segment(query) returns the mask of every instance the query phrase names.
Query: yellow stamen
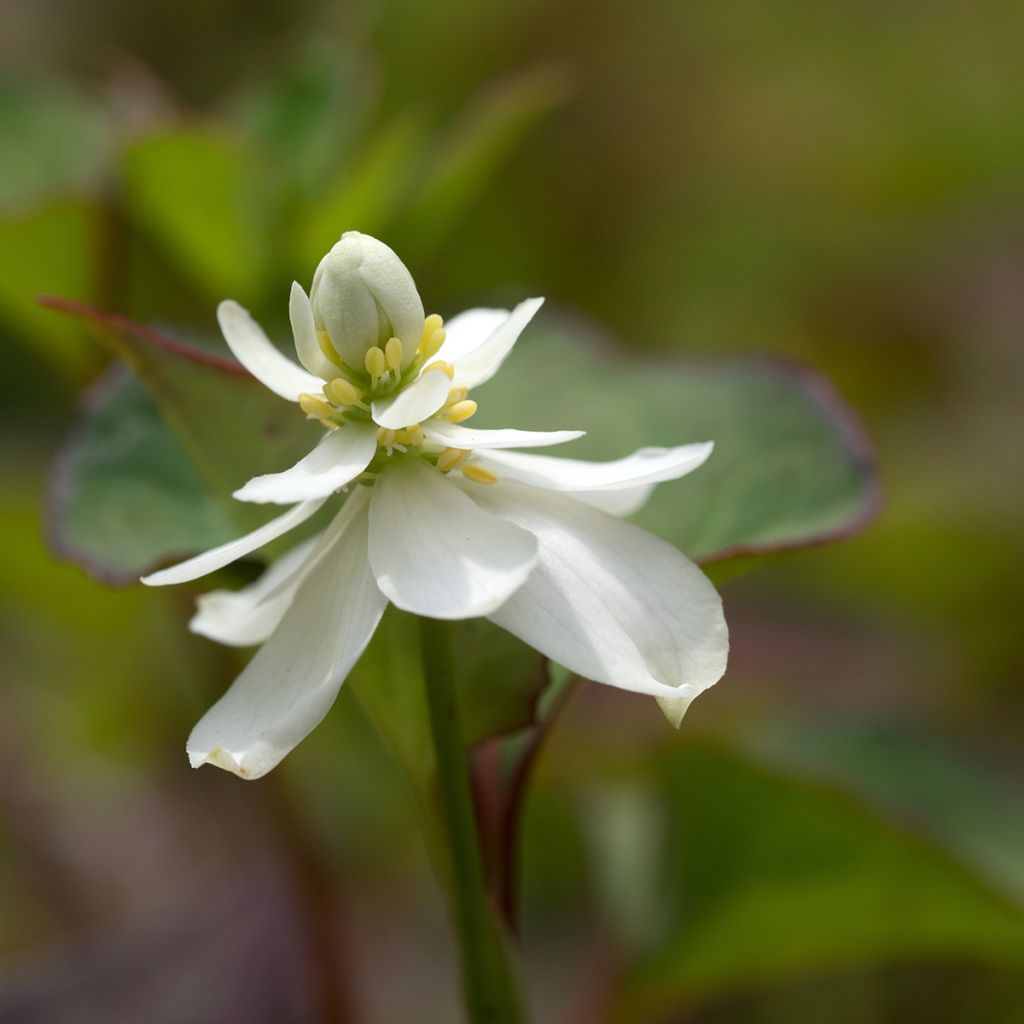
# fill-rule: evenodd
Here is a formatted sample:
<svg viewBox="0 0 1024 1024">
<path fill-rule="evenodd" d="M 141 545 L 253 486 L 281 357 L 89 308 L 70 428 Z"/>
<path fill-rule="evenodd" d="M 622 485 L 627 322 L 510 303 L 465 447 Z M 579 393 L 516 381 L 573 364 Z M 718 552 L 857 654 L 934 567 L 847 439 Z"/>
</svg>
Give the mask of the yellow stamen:
<svg viewBox="0 0 1024 1024">
<path fill-rule="evenodd" d="M 369 348 L 366 352 L 364 360 L 366 370 L 374 383 L 387 372 L 387 364 L 385 354 L 379 346 L 374 346 Z"/>
<path fill-rule="evenodd" d="M 420 340 L 419 347 L 423 348 L 436 330 L 443 328 L 443 319 L 437 314 L 430 314 L 425 318 Z"/>
<path fill-rule="evenodd" d="M 435 361 L 427 366 L 423 372 L 425 373 L 437 370 L 440 370 L 446 374 L 450 381 L 454 376 L 454 367 L 449 363 L 442 361 Z"/>
<path fill-rule="evenodd" d="M 392 429 L 382 427 L 378 429 L 376 437 L 379 445 L 388 448 L 394 445 L 396 438 L 396 431 Z"/>
<path fill-rule="evenodd" d="M 336 415 L 336 409 L 322 399 L 313 395 L 304 393 L 299 396 L 298 402 L 300 407 L 309 417 L 329 421 Z"/>
<path fill-rule="evenodd" d="M 456 403 L 445 411 L 445 418 L 454 423 L 463 422 L 474 415 L 478 407 L 476 402 L 472 400 L 464 400 Z"/>
<path fill-rule="evenodd" d="M 422 444 L 424 437 L 422 429 L 419 424 L 414 424 L 398 432 L 397 439 L 400 443 L 415 447 Z"/>
<path fill-rule="evenodd" d="M 452 469 L 465 459 L 470 454 L 469 450 L 456 448 L 446 448 L 439 456 L 435 467 L 442 472 L 446 472 Z"/>
<path fill-rule="evenodd" d="M 402 341 L 396 337 L 393 337 L 387 341 L 384 349 L 385 359 L 389 368 L 397 373 L 400 371 L 404 354 Z"/>
<path fill-rule="evenodd" d="M 478 464 L 470 464 L 461 466 L 461 471 L 462 475 L 472 481 L 483 484 L 492 484 L 497 482 L 498 478 L 496 474 L 490 470 Z"/>
<path fill-rule="evenodd" d="M 328 400 L 339 406 L 350 406 L 358 404 L 362 397 L 362 392 L 346 379 L 338 377 L 324 385 L 324 392 Z"/>
<path fill-rule="evenodd" d="M 453 406 L 458 403 L 465 400 L 468 396 L 468 388 L 464 387 L 457 387 L 450 390 L 445 403 L 446 407 Z"/>
<path fill-rule="evenodd" d="M 424 341 L 421 344 L 420 348 L 424 358 L 430 358 L 438 352 L 446 339 L 446 332 L 440 327 L 433 330 L 429 335 L 425 335 Z"/>
</svg>

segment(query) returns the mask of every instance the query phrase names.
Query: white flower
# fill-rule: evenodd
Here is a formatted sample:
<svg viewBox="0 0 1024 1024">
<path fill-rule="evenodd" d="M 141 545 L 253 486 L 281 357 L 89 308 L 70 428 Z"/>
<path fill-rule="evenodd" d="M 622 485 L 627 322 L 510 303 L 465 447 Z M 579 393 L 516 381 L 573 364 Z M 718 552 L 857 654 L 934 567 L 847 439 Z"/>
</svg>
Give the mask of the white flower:
<svg viewBox="0 0 1024 1024">
<path fill-rule="evenodd" d="M 191 581 L 241 558 L 310 518 L 339 489 L 349 494 L 324 532 L 275 561 L 256 583 L 237 592 L 216 591 L 201 597 L 190 629 L 228 645 L 263 645 L 228 691 L 198 723 L 186 744 L 192 766 L 212 763 L 251 780 L 268 772 L 321 721 L 369 641 L 388 602 L 413 613 L 444 620 L 486 616 L 542 653 L 588 679 L 654 696 L 677 724 L 691 699 L 722 677 L 729 643 L 719 596 L 700 570 L 668 543 L 619 518 L 642 506 L 656 483 L 680 477 L 702 465 L 713 449 L 710 443 L 640 450 L 625 458 L 600 464 L 506 450 L 567 443 L 583 432 L 474 429 L 463 424 L 477 409 L 467 392 L 493 377 L 543 300 L 529 298 L 510 311 L 477 308 L 455 317 L 444 327 L 436 315 L 425 317 L 411 277 L 393 252 L 377 240 L 350 231 L 324 259 L 314 279 L 312 303 L 298 283 L 292 286 L 290 315 L 301 368 L 279 352 L 245 310 L 229 300 L 218 307 L 219 323 L 235 356 L 261 383 L 323 423 L 327 431 L 314 450 L 289 470 L 252 479 L 234 494 L 238 500 L 291 506 L 283 514 L 243 537 L 143 579 L 150 586 Z"/>
</svg>

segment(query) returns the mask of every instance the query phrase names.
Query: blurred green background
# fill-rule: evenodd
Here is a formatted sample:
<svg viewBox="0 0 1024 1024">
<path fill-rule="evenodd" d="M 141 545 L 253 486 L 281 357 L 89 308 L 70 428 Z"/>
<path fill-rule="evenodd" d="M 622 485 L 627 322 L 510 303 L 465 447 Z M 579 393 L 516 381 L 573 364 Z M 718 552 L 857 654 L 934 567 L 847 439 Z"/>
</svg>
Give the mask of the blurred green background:
<svg viewBox="0 0 1024 1024">
<path fill-rule="evenodd" d="M 0 603 L 0 1021 L 278 1021 L 327 1019 L 442 1022 L 459 1018 L 453 947 L 404 783 L 346 690 L 325 725 L 261 784 L 188 768 L 181 749 L 190 726 L 235 671 L 236 660 L 184 631 L 191 595 L 104 588 L 47 551 L 44 500 L 49 465 L 74 421 L 78 393 L 102 370 L 106 356 L 78 325 L 34 304 L 42 291 L 208 335 L 218 299 L 234 296 L 280 334 L 290 280 L 304 281 L 341 229 L 384 236 L 411 267 L 430 310 L 510 303 L 529 293 L 598 323 L 636 354 L 781 352 L 823 370 L 859 415 L 875 445 L 886 498 L 880 519 L 857 538 L 776 558 L 722 584 L 734 646 L 729 673 L 671 732 L 652 702 L 593 685 L 574 698 L 546 744 L 524 818 L 522 932 L 526 980 L 537 1021 L 721 1023 L 1024 1022 L 1024 844 L 1021 621 L 1024 262 L 1024 9 L 1012 2 L 691 4 L 478 0 L 474 3 L 8 0 L 0 49 L 0 338 L 3 342 Z"/>
</svg>

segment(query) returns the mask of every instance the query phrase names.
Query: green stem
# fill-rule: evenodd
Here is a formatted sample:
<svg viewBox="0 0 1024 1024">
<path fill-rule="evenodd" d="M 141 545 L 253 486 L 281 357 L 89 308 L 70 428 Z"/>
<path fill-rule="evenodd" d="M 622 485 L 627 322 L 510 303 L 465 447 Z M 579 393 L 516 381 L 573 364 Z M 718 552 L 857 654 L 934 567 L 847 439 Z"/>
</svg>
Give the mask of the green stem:
<svg viewBox="0 0 1024 1024">
<path fill-rule="evenodd" d="M 451 905 L 459 943 L 464 998 L 468 1017 L 474 1024 L 515 1024 L 525 1019 L 515 974 L 503 931 L 488 901 L 484 878 L 483 862 L 461 728 L 449 636 L 444 622 L 420 617 L 420 639 L 428 713 L 435 754 L 439 794 L 449 849 L 451 866 Z"/>
</svg>

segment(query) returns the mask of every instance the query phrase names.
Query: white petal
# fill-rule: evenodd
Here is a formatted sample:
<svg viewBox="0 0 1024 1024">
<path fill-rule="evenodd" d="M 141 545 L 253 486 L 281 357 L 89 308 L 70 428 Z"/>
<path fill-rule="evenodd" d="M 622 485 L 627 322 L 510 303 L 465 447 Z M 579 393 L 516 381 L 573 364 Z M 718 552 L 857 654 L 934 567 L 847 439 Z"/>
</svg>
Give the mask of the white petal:
<svg viewBox="0 0 1024 1024">
<path fill-rule="evenodd" d="M 279 351 L 245 309 L 235 302 L 229 300 L 220 303 L 217 310 L 217 318 L 224 336 L 232 352 L 242 365 L 266 387 L 285 399 L 296 401 L 301 393 L 318 393 L 322 386 L 322 381 L 297 365 Z"/>
<path fill-rule="evenodd" d="M 628 517 L 640 509 L 654 492 L 655 484 L 643 484 L 635 487 L 584 491 L 566 491 L 561 493 L 617 517 Z"/>
<path fill-rule="evenodd" d="M 253 584 L 235 591 L 223 589 L 200 595 L 197 599 L 197 611 L 189 623 L 189 629 L 193 632 L 228 646 L 245 646 L 263 643 L 272 633 L 289 607 L 305 575 L 302 571 L 319 539 L 315 537 L 298 545 L 273 562 Z"/>
<path fill-rule="evenodd" d="M 543 303 L 543 298 L 532 298 L 519 303 L 513 310 L 480 344 L 454 359 L 447 360 L 455 367 L 454 385 L 472 388 L 488 380 L 496 373 L 514 345 L 522 331 L 530 321 Z"/>
<path fill-rule="evenodd" d="M 372 415 L 376 423 L 383 427 L 397 430 L 418 423 L 436 413 L 446 402 L 452 383 L 446 373 L 440 370 L 432 370 L 424 373 L 399 393 L 372 403 Z"/>
<path fill-rule="evenodd" d="M 461 619 L 489 614 L 505 601 L 527 579 L 537 557 L 537 543 L 528 532 L 482 510 L 450 480 L 418 459 L 386 468 L 373 489 L 370 507 L 370 558 L 380 589 L 397 607 L 436 619 Z"/>
<path fill-rule="evenodd" d="M 288 504 L 296 501 L 326 497 L 354 479 L 368 466 L 376 451 L 376 430 L 372 425 L 363 423 L 349 423 L 337 430 L 329 432 L 312 451 L 294 466 L 284 472 L 259 476 L 250 480 L 233 495 L 237 500 L 258 503 Z"/>
<path fill-rule="evenodd" d="M 444 323 L 446 338 L 435 358 L 455 364 L 468 353 L 482 345 L 509 316 L 509 311 L 504 309 L 477 308 L 462 312 Z"/>
<path fill-rule="evenodd" d="M 546 655 L 588 679 L 667 699 L 683 706 L 722 677 L 727 662 L 728 638 L 720 597 L 700 570 L 672 546 L 636 527 L 566 497 L 515 483 L 502 483 L 473 493 L 480 505 L 533 532 L 540 543 L 540 560 L 527 582 L 489 618 Z"/>
<path fill-rule="evenodd" d="M 691 472 L 703 464 L 712 452 L 713 444 L 708 442 L 669 448 L 643 448 L 624 458 L 605 462 L 596 462 L 514 452 L 493 452 L 480 457 L 480 462 L 493 470 L 501 477 L 552 490 L 577 492 L 628 489 L 678 478 Z"/>
<path fill-rule="evenodd" d="M 440 419 L 432 419 L 421 424 L 425 437 L 436 444 L 463 449 L 493 449 L 523 447 L 540 447 L 560 444 L 580 438 L 586 432 L 568 430 L 547 432 L 510 429 L 477 429 Z"/>
<path fill-rule="evenodd" d="M 289 305 L 289 316 L 297 355 L 303 366 L 321 380 L 332 380 L 339 375 L 339 370 L 326 356 L 318 343 L 312 308 L 308 297 L 303 289 L 297 282 L 293 282 Z"/>
<path fill-rule="evenodd" d="M 141 578 L 142 583 L 152 586 L 176 584 L 194 580 L 211 573 L 258 549 L 309 519 L 324 504 L 324 498 L 302 502 L 248 534 L 173 566 Z"/>
<path fill-rule="evenodd" d="M 366 555 L 366 506 L 351 520 L 314 571 L 306 578 L 277 629 L 223 696 L 196 725 L 186 745 L 193 768 L 209 762 L 250 780 L 260 777 L 277 765 L 322 719 L 334 701 L 345 677 L 365 648 L 387 603 L 375 585 Z"/>
</svg>

